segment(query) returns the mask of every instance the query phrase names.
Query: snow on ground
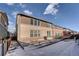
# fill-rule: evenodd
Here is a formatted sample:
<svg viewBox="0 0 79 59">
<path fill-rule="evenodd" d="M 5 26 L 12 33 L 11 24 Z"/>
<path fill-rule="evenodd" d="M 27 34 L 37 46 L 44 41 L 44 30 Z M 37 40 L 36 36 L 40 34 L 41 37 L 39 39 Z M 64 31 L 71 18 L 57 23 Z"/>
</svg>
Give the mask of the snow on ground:
<svg viewBox="0 0 79 59">
<path fill-rule="evenodd" d="M 0 45 L 0 57 L 1 55 L 1 43 Z"/>
<path fill-rule="evenodd" d="M 73 41 L 75 40 L 70 40 L 68 41 L 62 41 L 55 44 L 50 45 L 42 48 L 36 49 L 37 47 L 33 46 L 29 46 L 23 47 L 26 49 L 22 50 L 19 46 L 17 49 L 9 51 L 6 55 L 7 56 L 79 56 L 79 46 Z"/>
</svg>

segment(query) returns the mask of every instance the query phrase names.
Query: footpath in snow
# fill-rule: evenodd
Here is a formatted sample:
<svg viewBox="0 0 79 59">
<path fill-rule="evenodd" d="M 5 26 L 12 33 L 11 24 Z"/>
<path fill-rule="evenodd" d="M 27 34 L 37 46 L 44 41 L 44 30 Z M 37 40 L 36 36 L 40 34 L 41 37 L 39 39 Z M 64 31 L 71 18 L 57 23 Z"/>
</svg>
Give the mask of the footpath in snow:
<svg viewBox="0 0 79 59">
<path fill-rule="evenodd" d="M 73 41 L 75 40 L 64 40 L 66 41 L 62 41 L 51 45 L 40 48 L 37 48 L 37 46 L 25 46 L 23 51 L 19 46 L 17 47 L 13 50 L 9 50 L 7 54 L 5 55 L 8 56 L 79 56 L 79 46 L 77 45 L 78 44 Z"/>
</svg>

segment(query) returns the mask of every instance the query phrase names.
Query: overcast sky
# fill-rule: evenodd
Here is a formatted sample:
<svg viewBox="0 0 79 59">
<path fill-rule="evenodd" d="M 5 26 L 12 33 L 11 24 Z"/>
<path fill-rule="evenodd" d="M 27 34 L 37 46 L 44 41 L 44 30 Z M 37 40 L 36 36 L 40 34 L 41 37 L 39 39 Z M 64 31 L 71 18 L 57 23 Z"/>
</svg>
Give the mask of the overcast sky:
<svg viewBox="0 0 79 59">
<path fill-rule="evenodd" d="M 27 3 L 25 4 L 20 3 L 16 4 L 10 3 L 6 3 L 4 4 L 0 4 L 0 10 L 1 10 L 7 13 L 9 20 L 9 24 L 8 28 L 10 29 L 7 29 L 11 32 L 14 32 L 15 30 L 16 18 L 16 14 L 20 12 L 26 13 L 26 14 L 37 17 L 43 19 L 44 19 L 51 22 L 64 27 L 69 28 L 76 31 L 79 31 L 79 4 L 76 3 L 76 4 L 71 3 L 73 4 L 65 4 L 61 3 L 63 4 L 55 3 L 49 3 L 51 4 L 45 3 L 38 3 L 40 4 L 36 3 L 38 4 L 33 3 L 32 5 L 32 3 L 28 4 Z"/>
</svg>

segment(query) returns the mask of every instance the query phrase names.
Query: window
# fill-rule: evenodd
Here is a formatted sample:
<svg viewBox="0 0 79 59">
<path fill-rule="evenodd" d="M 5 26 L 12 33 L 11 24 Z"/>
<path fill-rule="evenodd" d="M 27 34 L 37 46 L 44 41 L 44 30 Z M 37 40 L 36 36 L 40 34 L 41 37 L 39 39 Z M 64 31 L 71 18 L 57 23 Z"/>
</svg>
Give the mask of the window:
<svg viewBox="0 0 79 59">
<path fill-rule="evenodd" d="M 35 19 L 34 25 L 39 26 L 40 25 L 40 21 Z"/>
<path fill-rule="evenodd" d="M 35 19 L 31 19 L 31 25 L 39 26 L 40 24 L 40 20 Z"/>
<path fill-rule="evenodd" d="M 38 26 L 40 26 L 40 20 L 38 20 Z"/>
<path fill-rule="evenodd" d="M 33 30 L 31 30 L 30 33 L 30 37 L 33 37 Z"/>
<path fill-rule="evenodd" d="M 37 37 L 37 30 L 34 30 L 34 37 Z"/>
<path fill-rule="evenodd" d="M 51 37 L 51 32 L 49 31 L 47 31 L 47 37 Z"/>
<path fill-rule="evenodd" d="M 38 30 L 31 30 L 30 33 L 30 37 L 39 37 L 40 35 L 40 31 Z"/>
<path fill-rule="evenodd" d="M 38 37 L 40 37 L 40 31 L 38 29 Z"/>
<path fill-rule="evenodd" d="M 36 25 L 38 25 L 38 20 L 35 20 L 34 25 L 38 26 Z"/>
<path fill-rule="evenodd" d="M 33 19 L 31 19 L 31 25 L 33 25 Z"/>
</svg>

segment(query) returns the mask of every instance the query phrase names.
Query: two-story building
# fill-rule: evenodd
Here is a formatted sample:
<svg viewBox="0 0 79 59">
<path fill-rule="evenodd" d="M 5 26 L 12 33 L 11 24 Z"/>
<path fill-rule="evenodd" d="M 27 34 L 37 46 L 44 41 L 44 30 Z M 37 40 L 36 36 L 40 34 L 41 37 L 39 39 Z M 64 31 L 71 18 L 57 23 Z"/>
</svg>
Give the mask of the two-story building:
<svg viewBox="0 0 79 59">
<path fill-rule="evenodd" d="M 34 41 L 38 42 L 37 41 L 49 40 L 60 39 L 71 34 L 72 32 L 73 34 L 73 31 L 67 28 L 61 27 L 63 26 L 56 25 L 51 22 L 49 22 L 45 20 L 41 19 L 31 16 L 20 13 L 18 14 L 17 15 L 16 22 L 16 26 L 17 38 L 19 41 L 29 43 Z"/>
<path fill-rule="evenodd" d="M 28 42 L 28 43 L 32 41 L 38 41 L 49 40 L 53 39 L 52 35 L 53 37 L 52 30 L 52 23 L 50 22 L 44 21 L 46 20 L 39 19 L 35 17 L 27 15 L 20 13 L 22 14 L 17 14 L 16 25 L 17 31 L 16 29 L 17 33 L 17 39 L 22 42 Z M 47 39 L 46 40 L 46 38 L 47 38 Z"/>
</svg>

